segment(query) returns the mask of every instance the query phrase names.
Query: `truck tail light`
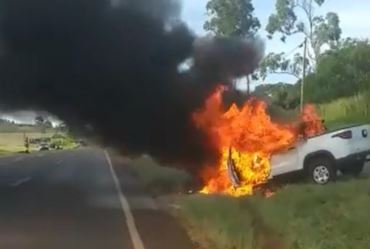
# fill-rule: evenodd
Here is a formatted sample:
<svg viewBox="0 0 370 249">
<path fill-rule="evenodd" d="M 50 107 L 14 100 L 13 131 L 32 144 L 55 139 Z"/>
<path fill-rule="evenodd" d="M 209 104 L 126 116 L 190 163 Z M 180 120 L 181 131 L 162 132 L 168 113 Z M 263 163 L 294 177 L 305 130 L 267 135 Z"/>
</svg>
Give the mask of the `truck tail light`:
<svg viewBox="0 0 370 249">
<path fill-rule="evenodd" d="M 352 137 L 352 131 L 350 130 L 342 132 L 336 134 L 331 137 L 333 138 L 338 137 L 344 139 L 351 139 Z"/>
</svg>

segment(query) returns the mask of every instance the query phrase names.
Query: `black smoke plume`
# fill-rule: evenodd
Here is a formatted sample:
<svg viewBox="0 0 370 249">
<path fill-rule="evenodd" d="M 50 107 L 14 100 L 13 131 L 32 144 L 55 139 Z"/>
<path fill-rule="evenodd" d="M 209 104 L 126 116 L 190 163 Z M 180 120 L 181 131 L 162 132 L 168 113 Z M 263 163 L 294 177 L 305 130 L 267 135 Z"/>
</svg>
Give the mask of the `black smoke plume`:
<svg viewBox="0 0 370 249">
<path fill-rule="evenodd" d="M 0 107 L 14 110 L 21 109 L 44 110 L 56 115 L 68 123 L 70 127 L 82 131 L 86 125 L 90 126 L 103 143 L 114 146 L 124 152 L 132 155 L 146 153 L 159 160 L 178 165 L 197 165 L 212 157 L 212 150 L 205 139 L 203 134 L 194 127 L 191 121 L 191 113 L 202 105 L 207 95 L 220 83 L 228 84 L 232 78 L 254 71 L 261 54 L 255 49 L 254 44 L 235 39 L 216 39 L 208 38 L 198 39 L 177 18 L 180 8 L 175 0 L 125 0 L 120 1 L 92 0 L 0 0 Z M 181 71 L 178 67 L 186 60 L 192 61 L 189 70 Z"/>
</svg>

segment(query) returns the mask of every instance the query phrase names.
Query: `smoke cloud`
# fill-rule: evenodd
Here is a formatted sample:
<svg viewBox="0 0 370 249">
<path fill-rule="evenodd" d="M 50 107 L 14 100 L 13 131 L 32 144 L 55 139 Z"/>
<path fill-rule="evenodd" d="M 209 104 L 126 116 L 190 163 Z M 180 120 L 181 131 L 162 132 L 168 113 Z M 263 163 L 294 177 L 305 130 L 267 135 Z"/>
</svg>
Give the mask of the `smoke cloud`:
<svg viewBox="0 0 370 249">
<path fill-rule="evenodd" d="M 257 65 L 261 55 L 253 43 L 235 39 L 196 38 L 188 28 L 179 21 L 178 14 L 181 8 L 175 0 L 127 0 L 110 2 L 106 0 L 0 0 L 0 107 L 13 110 L 22 109 L 46 110 L 65 121 L 73 128 L 81 132 L 87 124 L 103 142 L 131 155 L 150 154 L 158 160 L 177 165 L 198 165 L 212 156 L 212 151 L 207 144 L 203 134 L 192 125 L 191 114 L 202 105 L 205 98 L 220 82 L 227 84 L 235 77 L 252 72 Z M 181 73 L 178 69 L 180 64 L 189 59 L 193 61 L 189 70 Z"/>
</svg>

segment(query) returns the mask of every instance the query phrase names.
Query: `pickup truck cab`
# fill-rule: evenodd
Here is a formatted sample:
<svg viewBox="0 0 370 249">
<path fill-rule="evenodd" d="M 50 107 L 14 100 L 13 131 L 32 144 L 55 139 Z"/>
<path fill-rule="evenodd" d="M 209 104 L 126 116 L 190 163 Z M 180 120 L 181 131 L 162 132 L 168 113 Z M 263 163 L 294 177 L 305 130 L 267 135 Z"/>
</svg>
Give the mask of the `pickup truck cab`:
<svg viewBox="0 0 370 249">
<path fill-rule="evenodd" d="M 370 137 L 369 139 L 370 125 L 358 125 L 346 127 L 328 132 L 321 135 L 309 138 L 301 141 L 286 151 L 272 156 L 271 161 L 271 171 L 270 178 L 281 175 L 297 171 L 303 171 L 314 183 L 321 184 L 325 184 L 336 179 L 338 169 L 344 174 L 350 174 L 355 175 L 360 174 L 363 169 L 365 162 L 370 160 Z"/>
</svg>

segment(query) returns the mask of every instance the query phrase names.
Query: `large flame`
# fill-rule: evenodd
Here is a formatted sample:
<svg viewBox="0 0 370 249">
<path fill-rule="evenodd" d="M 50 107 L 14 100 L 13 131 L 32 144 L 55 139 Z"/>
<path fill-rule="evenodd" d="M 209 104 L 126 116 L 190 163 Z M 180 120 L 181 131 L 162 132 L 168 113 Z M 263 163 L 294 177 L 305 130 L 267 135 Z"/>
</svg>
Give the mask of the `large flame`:
<svg viewBox="0 0 370 249">
<path fill-rule="evenodd" d="M 292 146 L 298 140 L 300 132 L 306 136 L 311 136 L 323 131 L 323 126 L 321 121 L 311 105 L 307 106 L 303 112 L 302 119 L 305 125 L 302 126 L 277 124 L 272 121 L 266 110 L 267 106 L 265 102 L 257 99 L 249 99 L 240 109 L 235 103 L 227 110 L 223 107 L 222 94 L 225 88 L 219 87 L 206 101 L 204 107 L 193 114 L 193 120 L 199 128 L 206 132 L 212 145 L 216 148 L 219 155 L 219 162 L 215 165 L 206 165 L 201 172 L 200 176 L 204 183 L 204 188 L 200 191 L 203 193 L 221 193 L 235 196 L 248 195 L 253 194 L 253 187 L 266 182 L 270 174 L 271 169 L 270 160 L 272 154 L 285 150 Z"/>
</svg>

